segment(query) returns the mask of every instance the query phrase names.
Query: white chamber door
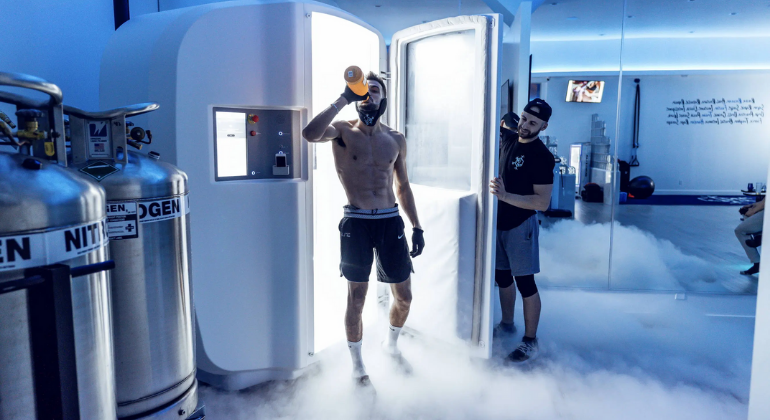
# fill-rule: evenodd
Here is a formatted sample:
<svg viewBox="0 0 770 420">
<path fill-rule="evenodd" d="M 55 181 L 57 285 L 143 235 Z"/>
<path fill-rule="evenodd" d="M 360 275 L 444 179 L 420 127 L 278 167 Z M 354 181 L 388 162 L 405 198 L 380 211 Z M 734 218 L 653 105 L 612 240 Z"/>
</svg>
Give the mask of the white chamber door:
<svg viewBox="0 0 770 420">
<path fill-rule="evenodd" d="M 405 135 L 407 143 L 407 169 L 417 205 L 418 215 L 425 231 L 426 246 L 423 254 L 413 260 L 415 272 L 412 276 L 413 304 L 406 326 L 423 335 L 450 343 L 469 344 L 474 354 L 489 358 L 492 326 L 492 290 L 496 203 L 488 188 L 489 181 L 497 172 L 499 118 L 498 75 L 500 71 L 499 53 L 502 41 L 499 15 L 458 16 L 401 30 L 393 36 L 390 51 L 391 76 L 389 124 Z"/>
</svg>

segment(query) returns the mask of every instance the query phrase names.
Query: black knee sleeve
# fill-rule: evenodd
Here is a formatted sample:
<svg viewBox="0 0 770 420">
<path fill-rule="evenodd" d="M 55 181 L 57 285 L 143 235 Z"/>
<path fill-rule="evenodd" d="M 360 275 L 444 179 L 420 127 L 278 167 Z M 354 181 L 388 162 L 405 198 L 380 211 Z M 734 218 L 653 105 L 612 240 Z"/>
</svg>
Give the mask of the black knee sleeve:
<svg viewBox="0 0 770 420">
<path fill-rule="evenodd" d="M 495 270 L 495 280 L 500 288 L 506 288 L 510 287 L 513 283 L 514 279 L 510 271 L 511 270 Z"/>
<path fill-rule="evenodd" d="M 534 275 L 526 275 L 524 276 L 516 276 L 515 278 L 517 287 L 522 297 L 523 298 L 527 298 L 534 295 L 534 294 L 539 293 L 534 279 Z"/>
</svg>

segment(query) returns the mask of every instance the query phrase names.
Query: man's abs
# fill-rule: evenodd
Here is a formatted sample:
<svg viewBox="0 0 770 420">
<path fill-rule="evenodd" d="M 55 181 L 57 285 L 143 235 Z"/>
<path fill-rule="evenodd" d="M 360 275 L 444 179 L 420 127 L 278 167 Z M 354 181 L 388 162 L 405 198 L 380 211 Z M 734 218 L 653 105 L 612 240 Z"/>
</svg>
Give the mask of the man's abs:
<svg viewBox="0 0 770 420">
<path fill-rule="evenodd" d="M 354 129 L 341 131 L 344 147 L 339 143 L 333 144 L 336 169 L 350 204 L 362 209 L 383 209 L 395 206 L 395 195 L 393 189 L 394 164 L 399 152 L 398 142 L 387 132 L 379 132 L 372 136 L 366 136 Z"/>
<path fill-rule="evenodd" d="M 350 165 L 345 170 L 340 170 L 338 165 L 338 175 L 345 191 L 350 204 L 361 209 L 383 209 L 390 208 L 395 206 L 395 195 L 393 191 L 393 182 L 392 169 L 386 174 L 376 168 L 371 166 L 367 167 L 366 166 Z"/>
</svg>

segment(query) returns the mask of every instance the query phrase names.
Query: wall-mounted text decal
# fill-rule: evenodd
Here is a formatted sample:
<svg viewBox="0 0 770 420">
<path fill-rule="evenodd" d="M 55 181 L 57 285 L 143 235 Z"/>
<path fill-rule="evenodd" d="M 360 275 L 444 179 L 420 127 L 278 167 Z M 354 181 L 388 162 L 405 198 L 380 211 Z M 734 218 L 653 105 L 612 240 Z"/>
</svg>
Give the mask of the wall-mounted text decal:
<svg viewBox="0 0 770 420">
<path fill-rule="evenodd" d="M 757 101 L 753 98 L 735 98 L 731 99 L 721 98 L 711 98 L 709 99 L 680 99 L 674 100 L 666 108 L 667 117 L 666 122 L 669 126 L 679 126 L 702 125 L 706 126 L 762 124 L 765 116 L 765 104 Z"/>
</svg>

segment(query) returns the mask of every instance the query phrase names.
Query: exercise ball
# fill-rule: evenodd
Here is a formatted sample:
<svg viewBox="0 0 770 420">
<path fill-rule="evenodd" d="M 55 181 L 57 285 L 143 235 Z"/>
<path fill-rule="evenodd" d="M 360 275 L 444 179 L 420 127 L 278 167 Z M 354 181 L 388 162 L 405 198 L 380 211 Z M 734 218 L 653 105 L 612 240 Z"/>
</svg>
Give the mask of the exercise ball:
<svg viewBox="0 0 770 420">
<path fill-rule="evenodd" d="M 628 187 L 628 192 L 636 199 L 645 199 L 651 196 L 655 189 L 655 183 L 650 177 L 646 176 L 639 176 L 634 178 L 629 182 Z"/>
</svg>

